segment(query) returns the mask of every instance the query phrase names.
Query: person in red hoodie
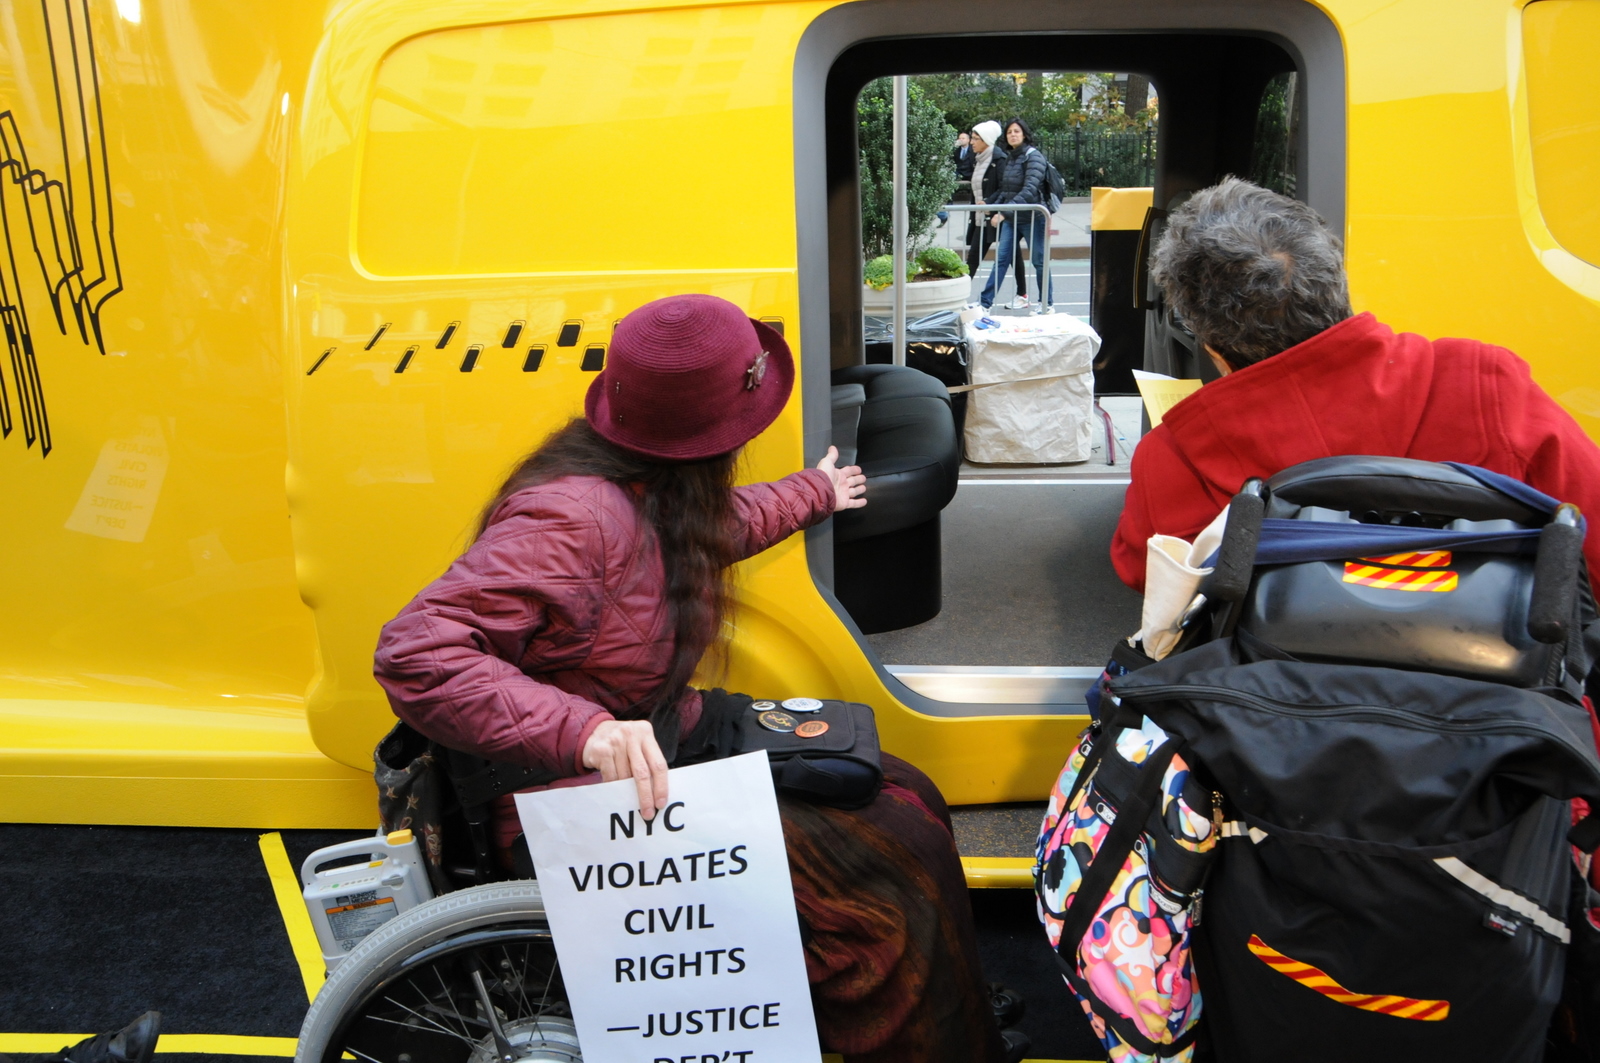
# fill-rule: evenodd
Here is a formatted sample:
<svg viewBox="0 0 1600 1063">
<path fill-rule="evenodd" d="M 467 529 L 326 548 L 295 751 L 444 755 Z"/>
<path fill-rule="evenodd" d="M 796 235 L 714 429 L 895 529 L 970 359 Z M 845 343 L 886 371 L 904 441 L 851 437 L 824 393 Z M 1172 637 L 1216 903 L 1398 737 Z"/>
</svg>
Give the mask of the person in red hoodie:
<svg viewBox="0 0 1600 1063">
<path fill-rule="evenodd" d="M 818 465 L 773 483 L 733 486 L 740 450 L 781 413 L 793 389 L 794 365 L 784 338 L 726 301 L 709 295 L 684 295 L 648 303 L 618 323 L 604 368 L 588 388 L 584 415 L 558 430 L 514 470 L 484 510 L 475 543 L 382 629 L 374 669 L 397 717 L 449 749 L 562 777 L 554 785 L 632 779 L 646 820 L 667 805 L 672 752 L 700 748 L 726 721 L 729 695 L 689 685 L 697 666 L 727 635 L 730 566 L 843 509 L 864 505 L 865 479 L 858 467 L 837 468 L 834 448 Z M 1024 1054 L 1028 1038 L 995 1022 L 1006 1001 L 982 982 L 972 914 L 945 804 L 933 782 L 910 765 L 884 753 L 882 790 L 864 807 L 849 812 L 778 795 L 819 1033 L 826 1048 L 862 1062 L 1009 1063 Z M 511 794 L 497 800 L 493 825 L 508 867 L 520 831 Z"/>
<path fill-rule="evenodd" d="M 1513 477 L 1590 514 L 1585 552 L 1592 581 L 1600 576 L 1600 449 L 1532 379 L 1528 365 L 1505 348 L 1467 339 L 1432 339 L 1393 331 L 1369 313 L 1352 314 L 1340 240 L 1310 207 L 1235 177 L 1196 193 L 1172 215 L 1152 258 L 1151 272 L 1174 312 L 1196 336 L 1222 376 L 1173 407 L 1135 449 L 1124 508 L 1111 548 L 1113 564 L 1125 584 L 1143 591 L 1148 537 L 1158 533 L 1191 539 L 1210 523 L 1249 477 L 1267 477 L 1298 462 L 1338 455 L 1377 455 L 1472 464 Z"/>
</svg>

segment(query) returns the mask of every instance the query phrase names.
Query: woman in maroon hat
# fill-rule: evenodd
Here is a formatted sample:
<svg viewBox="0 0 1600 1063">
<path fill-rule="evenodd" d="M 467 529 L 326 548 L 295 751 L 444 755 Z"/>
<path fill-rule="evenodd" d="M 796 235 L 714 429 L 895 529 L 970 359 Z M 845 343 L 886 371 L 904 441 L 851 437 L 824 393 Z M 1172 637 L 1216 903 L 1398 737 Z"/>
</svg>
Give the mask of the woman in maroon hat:
<svg viewBox="0 0 1600 1063">
<path fill-rule="evenodd" d="M 720 298 L 690 294 L 649 303 L 618 323 L 605 368 L 588 389 L 584 416 L 556 431 L 515 470 L 485 508 L 475 543 L 382 630 L 374 670 L 397 715 L 425 736 L 451 749 L 564 775 L 563 783 L 633 778 L 646 818 L 667 804 L 668 747 L 701 723 L 703 698 L 688 682 L 703 655 L 718 648 L 729 612 L 728 567 L 843 509 L 866 505 L 860 468 L 835 468 L 837 454 L 774 483 L 733 487 L 739 451 L 777 418 L 793 389 L 794 365 L 784 338 Z M 865 809 L 848 812 L 780 797 L 820 1036 L 828 1049 L 862 1061 L 996 1061 L 1007 1057 L 981 980 L 969 903 L 943 800 L 926 775 L 886 754 L 884 789 Z M 496 804 L 497 840 L 508 851 L 520 830 L 509 794 Z"/>
</svg>

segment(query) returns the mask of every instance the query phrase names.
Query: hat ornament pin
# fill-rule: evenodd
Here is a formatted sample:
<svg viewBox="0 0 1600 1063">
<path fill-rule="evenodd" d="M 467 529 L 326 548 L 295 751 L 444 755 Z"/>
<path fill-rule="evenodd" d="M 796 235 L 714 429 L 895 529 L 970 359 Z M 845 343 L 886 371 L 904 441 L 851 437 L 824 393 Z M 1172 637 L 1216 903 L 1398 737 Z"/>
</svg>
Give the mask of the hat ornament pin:
<svg viewBox="0 0 1600 1063">
<path fill-rule="evenodd" d="M 761 386 L 766 373 L 769 352 L 763 349 L 746 372 L 745 390 L 749 391 Z"/>
</svg>

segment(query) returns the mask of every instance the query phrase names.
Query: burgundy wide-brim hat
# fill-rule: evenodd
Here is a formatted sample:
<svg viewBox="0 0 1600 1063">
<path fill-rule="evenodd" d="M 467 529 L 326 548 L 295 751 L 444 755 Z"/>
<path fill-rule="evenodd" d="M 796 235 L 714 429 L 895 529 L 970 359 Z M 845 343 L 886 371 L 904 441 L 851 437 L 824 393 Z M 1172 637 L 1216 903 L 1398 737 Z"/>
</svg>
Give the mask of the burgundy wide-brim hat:
<svg viewBox="0 0 1600 1063">
<path fill-rule="evenodd" d="M 584 413 L 592 427 L 608 440 L 631 451 L 670 461 L 696 461 L 736 450 L 768 427 L 783 409 L 793 388 L 794 368 L 790 349 L 777 331 L 750 318 L 731 302 L 711 295 L 695 294 L 662 298 L 638 308 L 617 323 L 604 368 L 588 388 Z"/>
</svg>

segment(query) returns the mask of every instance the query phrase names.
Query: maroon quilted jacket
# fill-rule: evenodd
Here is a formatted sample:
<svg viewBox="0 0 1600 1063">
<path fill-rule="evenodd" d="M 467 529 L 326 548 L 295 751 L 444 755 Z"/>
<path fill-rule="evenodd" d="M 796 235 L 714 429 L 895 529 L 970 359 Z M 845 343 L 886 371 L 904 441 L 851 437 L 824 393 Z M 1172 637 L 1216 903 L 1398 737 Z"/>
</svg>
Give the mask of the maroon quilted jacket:
<svg viewBox="0 0 1600 1063">
<path fill-rule="evenodd" d="M 672 633 L 663 594 L 663 568 L 654 537 L 625 489 L 598 477 L 570 477 L 514 493 L 497 508 L 484 535 L 381 630 L 374 671 L 396 715 L 433 741 L 490 759 L 544 768 L 566 775 L 582 775 L 581 752 L 591 732 L 603 721 L 626 716 L 626 708 L 660 687 L 671 661 Z M 739 487 L 734 494 L 742 532 L 741 555 L 748 557 L 831 515 L 835 494 L 828 474 L 810 468 L 776 482 Z M 685 732 L 699 719 L 700 696 L 692 691 L 678 704 Z"/>
</svg>

